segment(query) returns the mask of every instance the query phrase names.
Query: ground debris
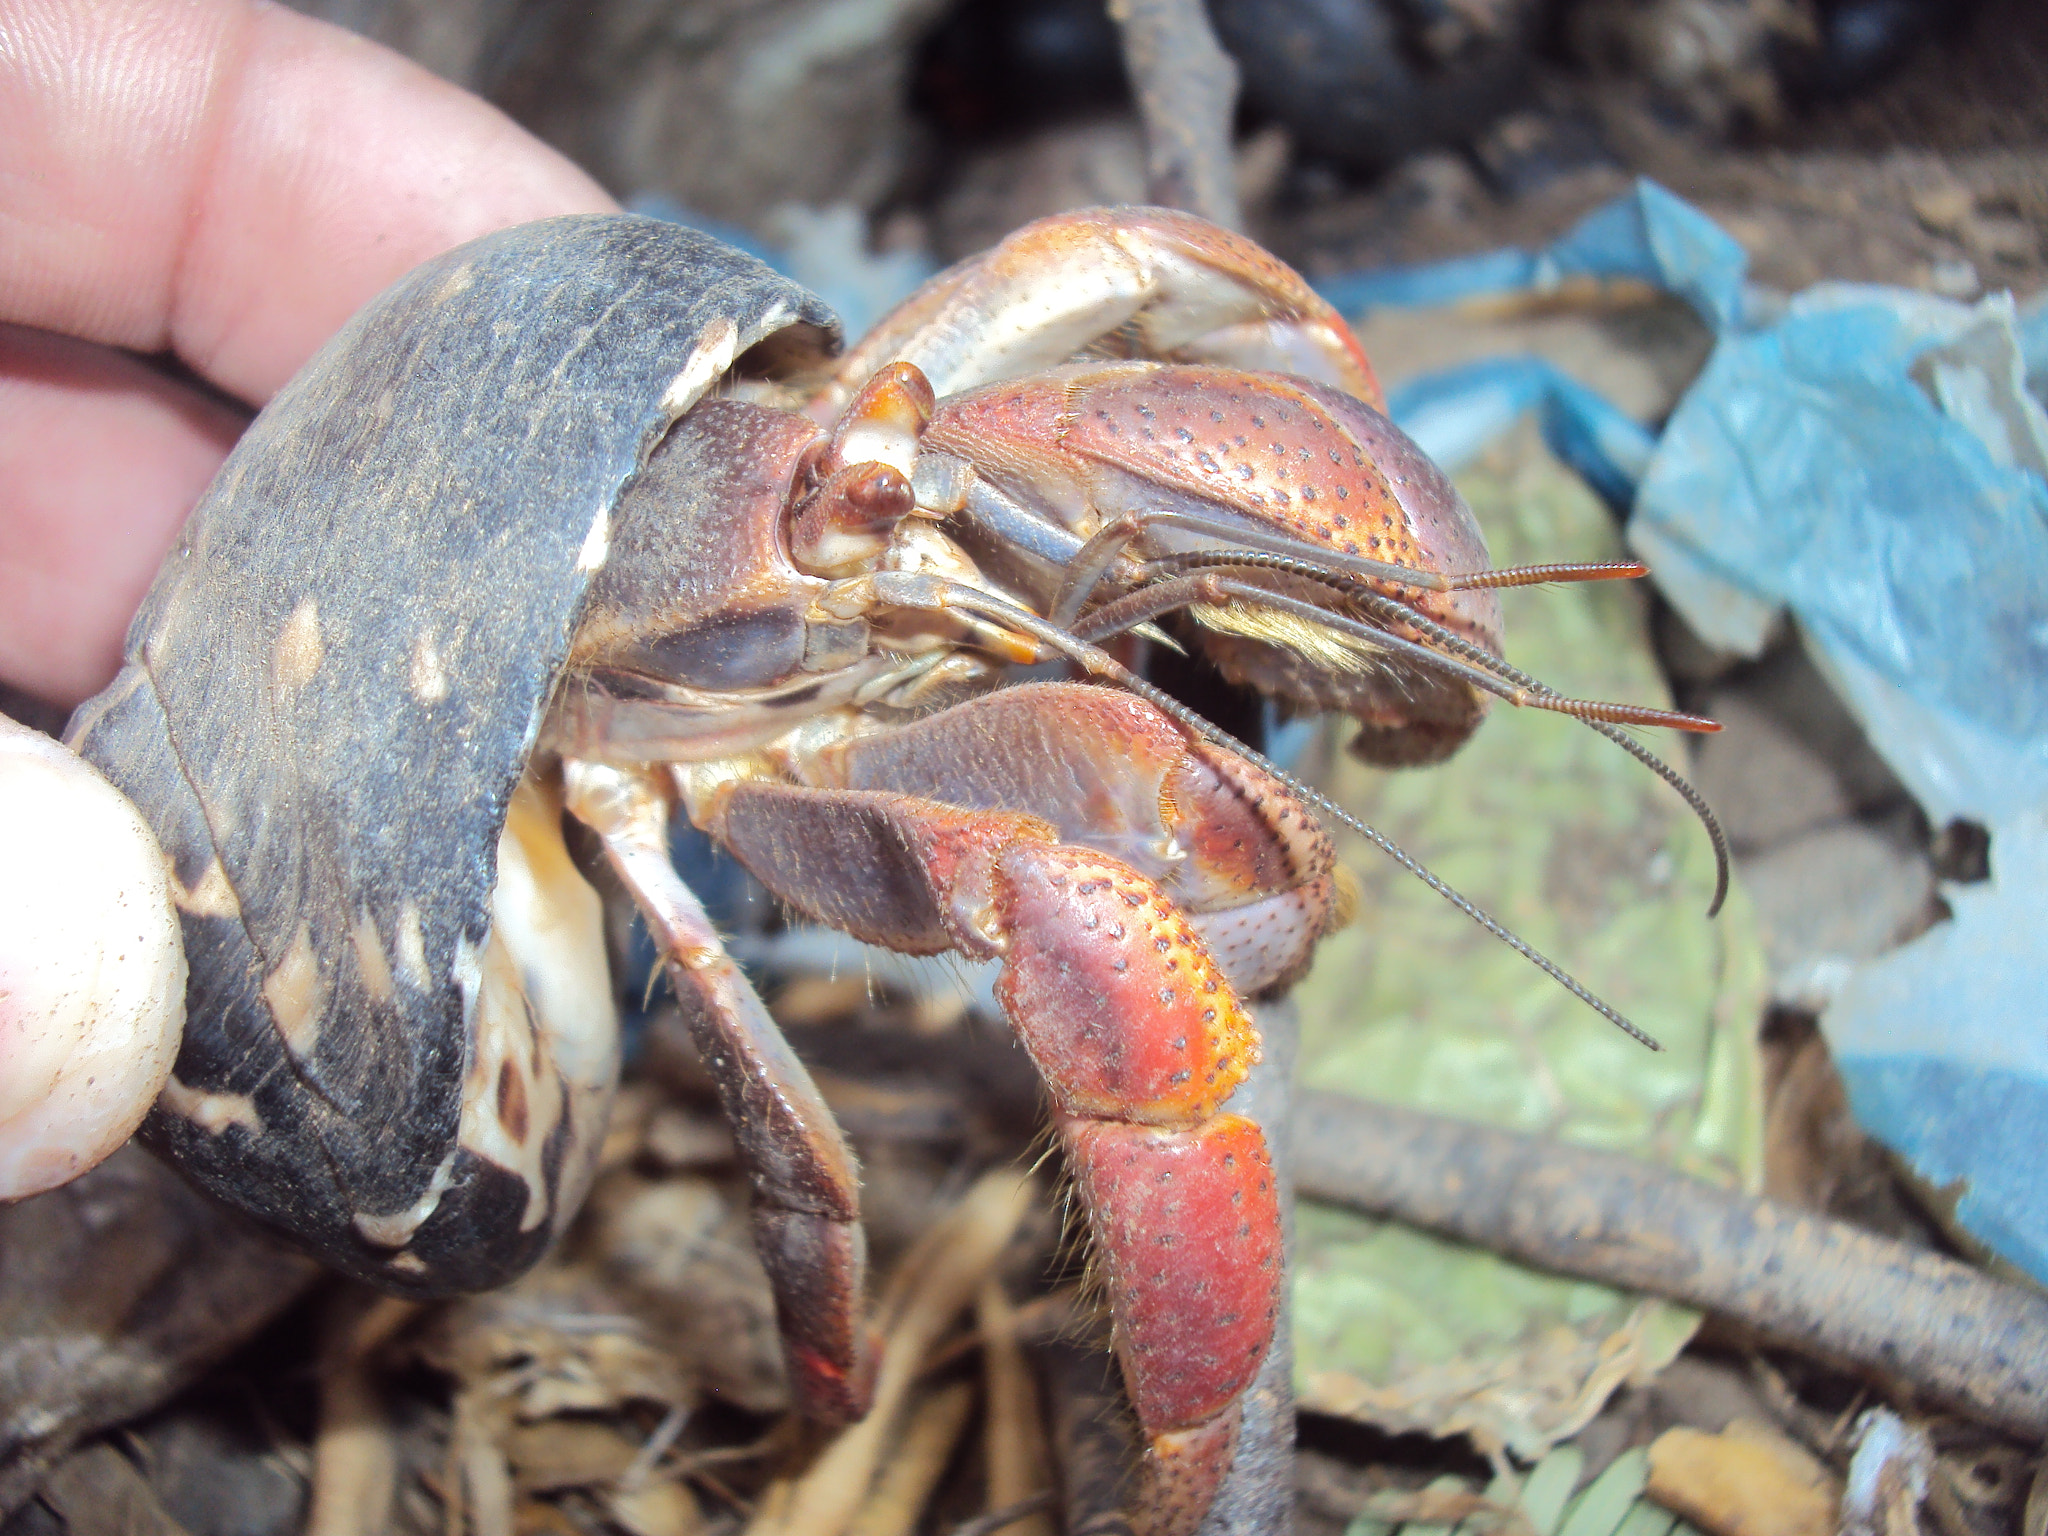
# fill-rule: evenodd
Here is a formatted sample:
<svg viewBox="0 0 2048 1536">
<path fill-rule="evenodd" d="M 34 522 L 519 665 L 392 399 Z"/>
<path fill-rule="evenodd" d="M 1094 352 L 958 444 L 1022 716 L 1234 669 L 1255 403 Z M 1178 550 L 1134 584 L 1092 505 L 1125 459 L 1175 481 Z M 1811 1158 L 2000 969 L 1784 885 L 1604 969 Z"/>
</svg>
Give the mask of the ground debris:
<svg viewBox="0 0 2048 1536">
<path fill-rule="evenodd" d="M 1670 1429 L 1650 1447 L 1648 1492 L 1652 1498 L 1718 1536 L 1834 1536 L 1841 1490 L 1827 1469 L 1805 1451 L 1766 1425 L 1741 1419 L 1717 1436 L 1682 1428 Z"/>
</svg>

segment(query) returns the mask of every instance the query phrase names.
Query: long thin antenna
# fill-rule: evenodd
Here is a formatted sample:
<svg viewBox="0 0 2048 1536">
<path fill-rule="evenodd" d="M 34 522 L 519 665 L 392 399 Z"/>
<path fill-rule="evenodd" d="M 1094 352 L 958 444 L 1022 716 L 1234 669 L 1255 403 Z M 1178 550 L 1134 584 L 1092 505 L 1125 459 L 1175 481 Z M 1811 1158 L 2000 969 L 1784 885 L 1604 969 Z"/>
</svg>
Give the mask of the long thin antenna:
<svg viewBox="0 0 2048 1536">
<path fill-rule="evenodd" d="M 1683 776 L 1593 708 L 1576 707 L 1589 701 L 1573 701 L 1490 651 L 1352 576 L 1312 562 L 1255 549 L 1193 552 L 1148 561 L 1146 571 L 1183 571 L 1235 567 L 1269 570 L 1311 581 L 1345 597 L 1382 622 L 1406 625 L 1432 641 L 1454 657 L 1532 695 L 1533 699 L 1508 698 L 1510 702 L 1555 710 L 1578 719 L 1634 756 L 1681 796 L 1707 832 L 1716 860 L 1716 884 L 1706 916 L 1720 912 L 1729 888 L 1731 857 L 1726 835 L 1703 796 Z M 1663 725 L 1691 731 L 1719 731 L 1718 722 L 1680 712 L 1623 709 L 1630 711 L 1620 723 Z M 1425 664 L 1443 661 L 1426 647 L 1414 647 L 1388 635 L 1379 642 L 1403 650 Z M 1133 593 L 1096 611 L 1103 614 L 1141 594 Z M 1281 601 L 1278 594 L 1260 592 L 1261 601 Z M 1546 567 L 1523 567 L 1520 571 L 1535 572 Z"/>
<path fill-rule="evenodd" d="M 953 579 L 923 572 L 880 572 L 864 578 L 882 603 L 928 611 L 961 610 L 1006 622 L 1093 673 L 1125 688 L 1211 743 L 1236 754 L 1372 844 L 1442 898 L 1596 1012 L 1648 1048 L 1661 1051 L 1662 1045 L 1548 958 L 1441 879 L 1386 836 L 1241 741 L 1124 667 L 1105 651 L 1068 633 L 1020 606 Z"/>
</svg>

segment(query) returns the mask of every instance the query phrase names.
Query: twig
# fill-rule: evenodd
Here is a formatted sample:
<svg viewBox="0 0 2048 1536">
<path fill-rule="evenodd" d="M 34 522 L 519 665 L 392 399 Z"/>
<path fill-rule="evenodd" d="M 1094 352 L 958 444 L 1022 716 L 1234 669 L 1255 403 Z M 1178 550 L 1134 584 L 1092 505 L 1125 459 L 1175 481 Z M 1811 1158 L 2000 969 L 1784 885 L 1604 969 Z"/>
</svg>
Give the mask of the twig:
<svg viewBox="0 0 2048 1536">
<path fill-rule="evenodd" d="M 1128 1470 L 1138 1456 L 1136 1425 L 1123 1398 L 1114 1363 L 1108 1349 L 1062 1337 L 1042 1344 L 1032 1350 L 1042 1366 L 1060 1481 L 1062 1524 L 1072 1536 L 1131 1536 L 1131 1524 L 1122 1511 Z"/>
<path fill-rule="evenodd" d="M 1239 79 L 1236 65 L 1217 42 L 1201 0 L 1110 0 L 1110 13 L 1120 26 L 1124 55 L 1145 128 L 1148 194 L 1153 202 L 1190 211 L 1233 229 L 1242 224 L 1231 143 Z"/>
<path fill-rule="evenodd" d="M 1295 1130 L 1296 1173 L 1301 1194 L 1433 1230 L 1550 1270 L 1669 1297 L 1736 1320 L 1787 1344 L 1879 1373 L 2010 1431 L 2036 1439 L 2048 1433 L 2048 1299 L 1962 1264 L 1805 1211 L 1707 1184 L 1651 1163 L 1326 1092 L 1302 1094 Z"/>
<path fill-rule="evenodd" d="M 1294 1448 L 1296 1435 L 1291 1326 L 1291 1283 L 1283 1282 L 1274 1339 L 1259 1373 L 1245 1395 L 1234 1459 L 1197 1536 L 1262 1536 L 1289 1528 L 1295 1496 Z M 1266 1132 L 1285 1234 L 1282 1251 L 1292 1269 L 1295 1181 L 1293 1112 L 1299 1035 L 1299 1014 L 1291 1001 L 1260 1002 L 1254 1013 L 1262 1035 L 1262 1060 L 1228 1104 L 1231 1111 L 1256 1120 Z"/>
<path fill-rule="evenodd" d="M 1018 1314 L 997 1276 L 985 1278 L 977 1302 L 977 1325 L 983 1340 L 986 1395 L 983 1432 L 988 1504 L 998 1511 L 1015 1508 L 1042 1494 L 1049 1495 L 1052 1476 L 1037 1385 L 1027 1363 L 1017 1329 Z M 1056 1520 L 1042 1509 L 1018 1513 L 1001 1523 L 1014 1528 L 1012 1536 L 1055 1536 Z"/>
<path fill-rule="evenodd" d="M 954 1527 L 951 1536 L 993 1536 L 1014 1526 L 1028 1517 L 1037 1516 L 1050 1509 L 1053 1503 L 1053 1492 L 1047 1489 L 1030 1496 L 966 1521 Z"/>
<path fill-rule="evenodd" d="M 350 1289 L 329 1297 L 320 1367 L 320 1407 L 306 1536 L 354 1536 L 387 1528 L 397 1484 L 396 1429 L 378 1386 L 374 1355 L 420 1308 L 416 1302 Z"/>
<path fill-rule="evenodd" d="M 794 1485 L 785 1508 L 765 1499 L 747 1529 L 752 1536 L 836 1536 L 846 1528 L 867 1492 L 880 1459 L 893 1448 L 905 1402 L 928 1356 L 954 1318 L 967 1307 L 1004 1250 L 1034 1195 L 1029 1181 L 1007 1173 L 991 1173 L 978 1180 L 954 1212 L 930 1232 L 906 1260 L 879 1309 L 887 1334 L 878 1371 L 874 1406 L 866 1418 L 842 1431 Z"/>
<path fill-rule="evenodd" d="M 883 1467 L 877 1473 L 861 1507 L 848 1528 L 848 1536 L 907 1536 L 918 1527 L 934 1489 L 945 1471 L 971 1415 L 975 1392 L 972 1382 L 954 1382 L 935 1391 L 909 1412 Z"/>
</svg>

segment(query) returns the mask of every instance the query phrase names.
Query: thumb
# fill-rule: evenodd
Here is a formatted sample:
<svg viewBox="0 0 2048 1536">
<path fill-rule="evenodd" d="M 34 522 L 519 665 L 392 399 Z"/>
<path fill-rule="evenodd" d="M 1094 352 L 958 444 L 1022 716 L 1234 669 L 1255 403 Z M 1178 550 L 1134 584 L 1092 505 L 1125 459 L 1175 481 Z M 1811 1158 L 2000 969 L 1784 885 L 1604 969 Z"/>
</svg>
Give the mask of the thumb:
<svg viewBox="0 0 2048 1536">
<path fill-rule="evenodd" d="M 0 717 L 0 1200 L 21 1198 L 64 1183 L 89 1169 L 128 1139 L 169 1076 L 183 1025 L 186 965 L 162 853 L 134 807 L 91 767 L 57 742 Z"/>
</svg>

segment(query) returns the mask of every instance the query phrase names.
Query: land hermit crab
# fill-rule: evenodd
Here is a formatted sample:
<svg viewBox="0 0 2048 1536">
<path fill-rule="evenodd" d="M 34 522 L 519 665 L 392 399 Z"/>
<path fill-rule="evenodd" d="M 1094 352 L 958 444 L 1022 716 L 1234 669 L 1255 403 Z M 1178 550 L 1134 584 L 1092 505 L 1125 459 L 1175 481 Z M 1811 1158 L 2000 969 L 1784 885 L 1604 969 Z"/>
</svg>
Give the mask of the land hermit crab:
<svg viewBox="0 0 2048 1536">
<path fill-rule="evenodd" d="M 1141 1500 L 1151 1529 L 1191 1529 L 1230 1462 L 1239 1398 L 1269 1348 L 1283 1270 L 1279 1212 L 1262 1129 L 1226 1107 L 1260 1046 L 1242 999 L 1287 985 L 1346 908 L 1311 793 L 1126 671 L 1105 646 L 1160 626 L 1291 709 L 1347 712 L 1376 761 L 1431 761 L 1470 734 L 1490 694 L 1612 722 L 1704 725 L 1688 717 L 1563 699 L 1502 663 L 1495 585 L 1640 572 L 1635 566 L 1489 572 L 1478 530 L 1449 482 L 1384 416 L 1375 378 L 1345 324 L 1293 273 L 1244 240 L 1179 213 L 1127 208 L 1045 220 L 937 279 L 835 367 L 835 321 L 818 301 L 741 254 L 685 229 L 630 217 L 567 218 L 503 231 L 426 264 L 370 305 L 262 412 L 195 513 L 130 631 L 123 673 L 73 720 L 72 740 L 145 810 L 173 862 L 192 979 L 183 1052 L 145 1134 L 202 1184 L 372 1284 L 421 1295 L 497 1285 L 531 1264 L 576 1210 L 600 1138 L 619 1053 L 596 896 L 564 849 L 564 815 L 588 826 L 654 935 L 733 1123 L 799 1400 L 821 1418 L 857 1417 L 868 1389 L 855 1166 L 816 1091 L 667 857 L 668 818 L 679 807 L 798 913 L 895 950 L 1001 957 L 1000 1001 L 1045 1078 L 1060 1141 L 1102 1257 L 1119 1358 L 1151 1450 Z M 1058 660 L 1077 676 L 999 689 L 1010 667 Z"/>
</svg>

